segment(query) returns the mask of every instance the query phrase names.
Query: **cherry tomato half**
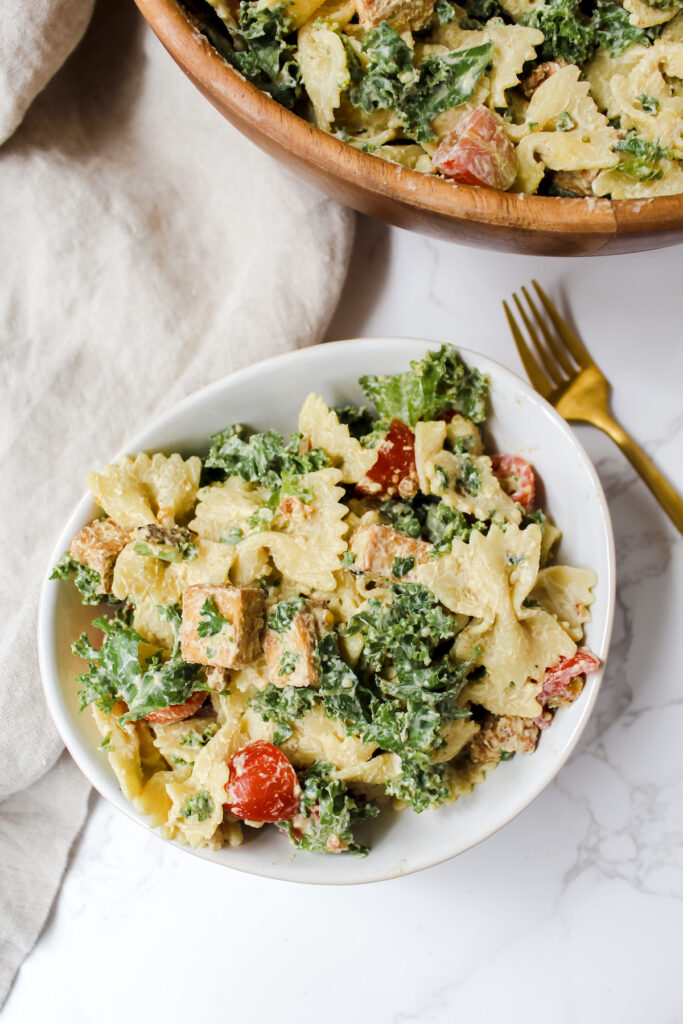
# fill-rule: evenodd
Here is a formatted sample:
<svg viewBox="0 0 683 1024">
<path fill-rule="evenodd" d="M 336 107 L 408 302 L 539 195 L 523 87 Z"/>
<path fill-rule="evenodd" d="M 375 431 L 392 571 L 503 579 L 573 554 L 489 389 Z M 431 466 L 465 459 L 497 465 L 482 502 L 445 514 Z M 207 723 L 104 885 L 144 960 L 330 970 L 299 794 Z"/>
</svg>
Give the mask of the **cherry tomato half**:
<svg viewBox="0 0 683 1024">
<path fill-rule="evenodd" d="M 291 819 L 299 809 L 301 791 L 294 768 L 279 748 L 266 741 L 259 740 L 246 745 L 228 760 L 229 777 L 225 787 L 228 798 L 224 806 L 237 817 L 248 821 L 277 822 Z"/>
<path fill-rule="evenodd" d="M 535 476 L 531 466 L 524 458 L 507 454 L 491 455 L 493 472 L 498 479 L 503 490 L 516 502 L 520 503 L 526 512 L 531 512 L 534 506 L 535 494 Z"/>
<path fill-rule="evenodd" d="M 356 487 L 357 494 L 372 496 L 387 500 L 398 492 L 401 497 L 410 497 L 417 493 L 417 475 L 415 461 L 415 445 L 413 432 L 404 422 L 394 418 L 386 435 L 377 448 L 377 460 Z"/>
<path fill-rule="evenodd" d="M 542 689 L 537 698 L 540 703 L 544 704 L 551 700 L 555 703 L 569 704 L 578 697 L 583 688 L 583 684 L 574 687 L 573 683 L 579 676 L 594 673 L 600 668 L 602 663 L 598 657 L 588 650 L 580 649 L 570 658 L 562 658 L 547 670 L 543 682 Z"/>
<path fill-rule="evenodd" d="M 463 184 L 483 186 L 506 191 L 513 183 L 517 174 L 518 164 L 516 151 L 499 118 L 482 105 L 463 118 L 438 146 L 433 158 L 434 167 L 446 177 Z"/>
<path fill-rule="evenodd" d="M 169 724 L 179 722 L 195 714 L 204 703 L 207 696 L 207 691 L 201 690 L 193 693 L 184 704 L 178 705 L 172 705 L 162 709 L 152 712 L 144 717 L 145 721 L 155 724 Z"/>
</svg>

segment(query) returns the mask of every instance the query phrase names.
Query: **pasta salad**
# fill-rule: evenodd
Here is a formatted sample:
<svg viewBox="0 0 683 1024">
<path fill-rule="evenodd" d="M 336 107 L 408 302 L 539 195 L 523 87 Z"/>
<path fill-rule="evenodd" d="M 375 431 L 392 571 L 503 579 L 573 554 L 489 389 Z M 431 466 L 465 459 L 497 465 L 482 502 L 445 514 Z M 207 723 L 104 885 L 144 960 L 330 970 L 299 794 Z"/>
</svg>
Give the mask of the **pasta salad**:
<svg viewBox="0 0 683 1024">
<path fill-rule="evenodd" d="M 212 436 L 207 456 L 138 453 L 88 476 L 87 483 L 102 514 L 79 532 L 51 577 L 74 583 L 84 604 L 102 606 L 93 624 L 98 640 L 84 633 L 72 645 L 85 668 L 76 681 L 81 710 L 93 715 L 103 750 L 124 794 L 165 836 L 196 848 L 241 844 L 244 829 L 272 823 L 303 851 L 366 854 L 354 826 L 390 807 L 421 812 L 464 797 L 504 760 L 533 751 L 560 706 L 572 704 L 601 661 L 581 645 L 597 579 L 593 571 L 552 563 L 560 531 L 536 504 L 534 470 L 524 459 L 507 453 L 486 454 L 480 429 L 488 408 L 488 379 L 445 345 L 394 376 L 364 376 L 359 381 L 373 407 L 329 407 L 317 393 L 307 396 L 291 437 L 234 424 Z"/>
<path fill-rule="evenodd" d="M 190 16 L 220 54 L 246 77 L 281 103 L 342 141 L 404 167 L 459 183 L 547 196 L 637 198 L 683 193 L 683 19 L 681 0 L 462 0 L 462 5 L 446 0 L 254 0 L 183 0 Z"/>
</svg>

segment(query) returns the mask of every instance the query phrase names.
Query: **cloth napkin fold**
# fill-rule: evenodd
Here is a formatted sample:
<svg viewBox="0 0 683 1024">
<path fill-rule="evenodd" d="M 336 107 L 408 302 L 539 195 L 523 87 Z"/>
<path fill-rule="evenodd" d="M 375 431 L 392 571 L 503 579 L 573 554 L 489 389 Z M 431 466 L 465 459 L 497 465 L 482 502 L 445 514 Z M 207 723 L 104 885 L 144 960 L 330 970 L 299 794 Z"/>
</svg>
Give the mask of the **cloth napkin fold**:
<svg viewBox="0 0 683 1024">
<path fill-rule="evenodd" d="M 33 104 L 19 130 L 0 148 L 0 246 L 4 271 L 0 291 L 0 470 L 4 490 L 0 511 L 4 586 L 0 605 L 0 1005 L 9 990 L 15 972 L 43 926 L 86 809 L 88 785 L 62 747 L 42 698 L 35 644 L 35 622 L 39 584 L 58 530 L 84 489 L 85 471 L 101 466 L 150 417 L 193 390 L 250 362 L 319 341 L 338 300 L 352 242 L 353 216 L 284 171 L 259 152 L 220 117 L 180 73 L 131 4 L 100 0 L 81 44 Z M 0 130 L 8 132 L 59 61 L 77 44 L 91 8 L 88 0 L 0 0 L 0 58 L 6 63 L 0 96 Z M 63 30 L 55 49 L 53 33 L 58 20 Z M 16 45 L 16 62 L 6 61 Z"/>
</svg>

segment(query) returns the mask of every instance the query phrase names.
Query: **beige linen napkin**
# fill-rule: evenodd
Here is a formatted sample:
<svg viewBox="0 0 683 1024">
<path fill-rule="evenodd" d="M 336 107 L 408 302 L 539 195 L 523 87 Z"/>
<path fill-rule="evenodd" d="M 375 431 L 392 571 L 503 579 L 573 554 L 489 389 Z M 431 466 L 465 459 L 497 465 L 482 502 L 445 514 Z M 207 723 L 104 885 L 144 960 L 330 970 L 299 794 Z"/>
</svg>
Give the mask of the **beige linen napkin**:
<svg viewBox="0 0 683 1024">
<path fill-rule="evenodd" d="M 0 250 L 4 272 L 0 284 L 0 467 L 3 499 L 0 508 L 4 584 L 0 608 L 0 1005 L 21 961 L 39 934 L 61 879 L 70 847 L 85 816 L 88 785 L 63 750 L 43 702 L 35 649 L 35 619 L 39 584 L 57 532 L 83 491 L 85 471 L 102 465 L 146 420 L 192 390 L 252 361 L 319 341 L 341 291 L 352 237 L 352 216 L 272 163 L 225 123 L 176 68 L 132 6 L 118 0 L 100 0 L 83 41 L 32 106 L 19 130 L 0 149 Z M 90 4 L 59 0 L 34 7 L 62 13 L 71 27 L 70 42 L 61 39 L 61 56 L 76 44 Z M 18 77 L 19 96 L 6 101 L 13 79 L 2 81 L 0 124 L 14 124 L 26 99 L 26 79 Z M 15 36 L 23 29 L 16 11 L 10 21 Z M 49 77 L 33 69 L 33 86 Z M 19 4 L 29 22 L 34 4 Z M 0 19 L 0 55 L 7 26 Z"/>
</svg>

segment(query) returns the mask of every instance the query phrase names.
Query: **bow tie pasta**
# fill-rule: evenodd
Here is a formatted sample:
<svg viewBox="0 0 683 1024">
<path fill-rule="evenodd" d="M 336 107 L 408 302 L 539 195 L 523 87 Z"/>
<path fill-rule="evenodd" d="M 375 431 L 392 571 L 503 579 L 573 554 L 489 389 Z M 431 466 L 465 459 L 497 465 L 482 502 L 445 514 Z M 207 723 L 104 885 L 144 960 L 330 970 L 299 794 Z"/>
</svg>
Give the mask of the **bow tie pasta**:
<svg viewBox="0 0 683 1024">
<path fill-rule="evenodd" d="M 302 851 L 365 854 L 354 827 L 389 805 L 421 812 L 463 797 L 503 761 L 533 750 L 559 708 L 572 703 L 600 662 L 581 645 L 597 579 L 590 569 L 551 563 L 560 532 L 535 504 L 535 471 L 520 455 L 486 452 L 480 428 L 488 413 L 488 380 L 445 345 L 396 375 L 360 378 L 372 409 L 350 405 L 331 408 L 319 394 L 309 394 L 290 437 L 234 424 L 213 435 L 203 458 L 138 454 L 87 477 L 103 516 L 83 527 L 52 576 L 73 581 L 84 603 L 111 607 L 94 620 L 99 643 L 83 634 L 72 647 L 86 665 L 76 682 L 81 709 L 93 714 L 104 752 L 126 798 L 169 840 L 212 849 L 242 841 L 243 829 L 273 823 Z"/>
</svg>

